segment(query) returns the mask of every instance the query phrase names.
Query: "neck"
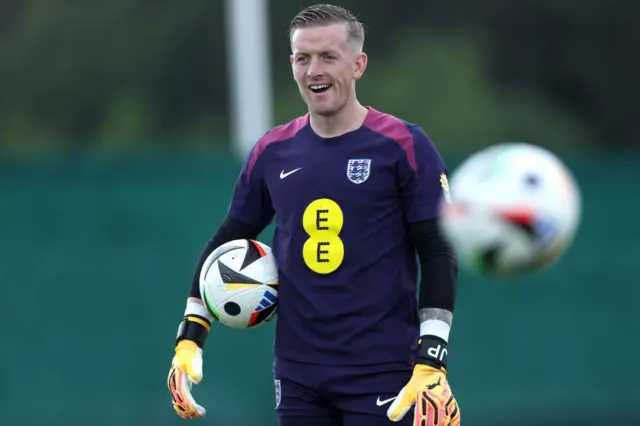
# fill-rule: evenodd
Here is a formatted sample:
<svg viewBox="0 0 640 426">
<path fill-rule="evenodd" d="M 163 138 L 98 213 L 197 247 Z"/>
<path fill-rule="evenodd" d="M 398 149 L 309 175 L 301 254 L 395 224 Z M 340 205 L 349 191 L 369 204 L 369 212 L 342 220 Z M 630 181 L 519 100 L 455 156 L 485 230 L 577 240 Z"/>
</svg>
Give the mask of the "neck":
<svg viewBox="0 0 640 426">
<path fill-rule="evenodd" d="M 361 127 L 369 111 L 357 101 L 354 101 L 349 103 L 341 110 L 335 114 L 331 115 L 310 114 L 310 124 L 315 133 L 324 138 L 336 137 L 357 129 Z"/>
</svg>

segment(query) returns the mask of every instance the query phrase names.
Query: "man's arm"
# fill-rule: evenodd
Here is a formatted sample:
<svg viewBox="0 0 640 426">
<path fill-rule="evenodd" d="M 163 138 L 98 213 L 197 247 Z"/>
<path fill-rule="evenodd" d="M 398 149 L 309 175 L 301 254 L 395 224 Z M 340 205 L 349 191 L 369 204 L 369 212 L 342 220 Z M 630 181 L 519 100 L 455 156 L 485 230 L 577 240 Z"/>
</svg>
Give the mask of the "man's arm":
<svg viewBox="0 0 640 426">
<path fill-rule="evenodd" d="M 204 263 L 209 255 L 218 247 L 230 241 L 238 239 L 256 239 L 263 229 L 234 219 L 228 216 L 224 218 L 217 230 L 207 243 L 201 253 L 192 277 L 189 296 L 189 300 L 201 304 L 199 285 L 200 272 Z"/>
<path fill-rule="evenodd" d="M 218 229 L 205 246 L 199 257 L 195 270 L 192 277 L 189 295 L 186 305 L 183 322 L 181 323 L 176 340 L 176 344 L 183 340 L 189 340 L 193 341 L 202 349 L 214 318 L 205 307 L 200 295 L 200 272 L 204 263 L 209 255 L 218 247 L 227 242 L 238 239 L 255 239 L 262 232 L 263 228 L 253 226 L 231 218 L 228 215 L 222 222 Z"/>
<path fill-rule="evenodd" d="M 261 155 L 268 141 L 261 139 L 253 148 L 246 158 L 235 185 L 227 214 L 216 232 L 208 242 L 201 253 L 191 280 L 190 290 L 183 319 L 179 327 L 176 344 L 184 340 L 193 341 L 202 349 L 209 331 L 211 323 L 214 319 L 212 314 L 207 310 L 200 297 L 200 287 L 199 282 L 201 269 L 208 256 L 218 247 L 223 244 L 236 239 L 255 239 L 267 226 L 271 221 L 275 213 L 273 208 L 268 190 L 264 181 L 261 166 L 265 161 Z"/>
<path fill-rule="evenodd" d="M 434 418 L 440 424 L 460 426 L 460 410 L 446 378 L 446 371 L 449 333 L 452 323 L 457 283 L 457 262 L 455 254 L 448 243 L 441 235 L 438 228 L 437 217 L 423 221 L 411 223 L 408 227 L 420 261 L 421 276 L 419 300 L 420 338 L 416 363 L 411 379 L 400 392 L 388 409 L 387 416 L 393 421 L 400 421 L 411 408 L 415 406 L 415 421 L 427 425 L 434 425 Z M 444 413 L 445 419 L 441 417 Z"/>
<path fill-rule="evenodd" d="M 428 325 L 427 321 L 437 321 L 441 322 L 445 324 L 450 328 L 452 324 L 453 312 L 449 310 L 441 308 L 424 308 L 420 309 L 419 315 L 421 324 Z M 421 293 L 429 293 L 423 290 L 425 286 L 423 282 L 421 285 Z"/>
<path fill-rule="evenodd" d="M 275 214 L 261 168 L 265 161 L 261 155 L 269 141 L 261 138 L 246 158 L 235 185 L 227 214 L 216 232 L 206 244 L 199 257 L 191 282 L 189 295 L 183 317 L 178 327 L 174 357 L 168 378 L 168 387 L 172 395 L 172 403 L 177 414 L 184 418 L 204 417 L 206 410 L 195 402 L 191 394 L 191 386 L 200 382 L 203 376 L 202 361 L 203 348 L 214 318 L 200 298 L 200 272 L 208 256 L 220 245 L 236 239 L 255 239 L 270 222 Z"/>
<path fill-rule="evenodd" d="M 419 356 L 422 361 L 437 368 L 446 366 L 447 345 L 453 317 L 457 287 L 458 266 L 455 253 L 450 245 L 443 237 L 439 229 L 436 218 L 410 224 L 410 234 L 416 249 L 420 263 L 421 277 L 419 299 L 420 333 L 423 339 Z"/>
<path fill-rule="evenodd" d="M 421 336 L 435 337 L 443 341 L 439 355 L 446 354 L 446 346 L 452 321 L 456 295 L 458 270 L 457 258 L 453 249 L 440 232 L 439 223 L 440 206 L 448 190 L 446 177 L 447 171 L 444 160 L 426 133 L 419 126 L 411 125 L 408 129 L 412 139 L 404 142 L 408 147 L 407 155 L 399 161 L 399 170 L 401 197 L 411 237 L 420 261 L 421 276 L 419 302 L 421 325 Z"/>
<path fill-rule="evenodd" d="M 403 144 L 405 150 L 398 163 L 398 171 L 401 201 L 408 226 L 408 230 L 420 261 L 421 277 L 419 298 L 421 347 L 425 348 L 417 360 L 424 363 L 427 354 L 435 354 L 434 360 L 439 362 L 428 362 L 438 369 L 446 364 L 446 348 L 452 321 L 457 285 L 458 266 L 454 251 L 442 235 L 439 228 L 440 205 L 448 190 L 446 177 L 447 171 L 444 160 L 425 132 L 418 126 L 410 125 Z"/>
<path fill-rule="evenodd" d="M 235 185 L 230 205 L 226 216 L 215 233 L 202 250 L 192 277 L 187 307 L 192 303 L 203 305 L 200 295 L 199 282 L 201 269 L 208 256 L 218 247 L 230 241 L 238 239 L 255 239 L 266 227 L 272 220 L 274 213 L 269 194 L 264 183 L 259 156 L 265 150 L 262 138 L 253 148 L 246 158 Z M 200 309 L 195 305 L 196 310 Z"/>
<path fill-rule="evenodd" d="M 441 234 L 439 228 L 439 214 L 441 199 L 447 194 L 446 167 L 440 154 L 425 132 L 416 125 L 408 125 L 410 137 L 405 136 L 402 144 L 406 152 L 398 164 L 402 203 L 408 225 L 408 230 L 419 258 L 421 276 L 419 300 L 420 338 L 414 371 L 410 380 L 389 408 L 387 414 L 392 421 L 400 421 L 414 405 L 416 424 L 435 425 L 460 425 L 460 412 L 446 377 L 448 343 L 455 303 L 458 269 L 456 256 L 452 248 Z"/>
</svg>

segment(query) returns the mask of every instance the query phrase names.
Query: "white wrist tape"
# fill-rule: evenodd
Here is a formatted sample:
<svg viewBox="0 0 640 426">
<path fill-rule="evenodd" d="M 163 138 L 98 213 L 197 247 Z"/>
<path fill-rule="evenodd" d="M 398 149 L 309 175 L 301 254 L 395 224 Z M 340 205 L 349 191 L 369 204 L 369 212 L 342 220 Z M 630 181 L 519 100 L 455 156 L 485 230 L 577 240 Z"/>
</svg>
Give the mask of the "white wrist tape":
<svg viewBox="0 0 640 426">
<path fill-rule="evenodd" d="M 188 301 L 186 305 L 184 316 L 191 315 L 196 315 L 202 317 L 206 319 L 210 322 L 213 322 L 214 318 L 205 306 L 199 303 L 191 301 Z"/>
<path fill-rule="evenodd" d="M 438 337 L 442 339 L 448 343 L 449 336 L 451 327 L 445 322 L 440 320 L 428 319 L 430 320 L 423 321 L 420 325 L 420 336 L 430 335 Z"/>
</svg>

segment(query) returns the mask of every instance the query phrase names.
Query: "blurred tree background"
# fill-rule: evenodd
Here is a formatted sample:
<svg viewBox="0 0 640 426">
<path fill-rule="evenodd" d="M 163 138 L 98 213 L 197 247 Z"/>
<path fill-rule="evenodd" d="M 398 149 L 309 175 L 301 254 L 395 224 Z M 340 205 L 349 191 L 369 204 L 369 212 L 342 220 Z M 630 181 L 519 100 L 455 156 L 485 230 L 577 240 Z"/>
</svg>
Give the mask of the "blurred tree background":
<svg viewBox="0 0 640 426">
<path fill-rule="evenodd" d="M 640 13 L 640 3 L 626 0 L 598 1 L 541 0 L 514 2 L 503 0 L 461 0 L 446 2 L 418 0 L 397 0 L 374 6 L 371 0 L 343 0 L 340 4 L 355 11 L 369 29 L 366 47 L 371 63 L 359 89 L 362 102 L 421 124 L 444 150 L 467 150 L 498 141 L 519 139 L 555 147 L 597 148 L 603 146 L 637 147 L 640 136 L 635 104 L 640 96 L 640 28 L 635 22 Z M 125 152 L 145 147 L 215 147 L 229 144 L 229 121 L 224 2 L 207 0 L 92 0 L 3 0 L 0 4 L 0 146 L 4 153 L 32 153 L 93 150 Z M 270 1 L 273 86 L 276 94 L 276 122 L 284 122 L 305 111 L 290 74 L 286 29 L 291 16 L 308 3 L 297 0 Z"/>
</svg>

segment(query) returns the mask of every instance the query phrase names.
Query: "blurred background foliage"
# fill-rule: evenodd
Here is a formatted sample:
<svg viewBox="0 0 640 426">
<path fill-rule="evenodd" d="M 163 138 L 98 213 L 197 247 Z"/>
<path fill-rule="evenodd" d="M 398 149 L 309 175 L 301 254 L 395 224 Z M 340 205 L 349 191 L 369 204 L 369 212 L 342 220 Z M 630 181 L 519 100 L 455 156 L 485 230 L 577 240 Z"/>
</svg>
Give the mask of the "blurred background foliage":
<svg viewBox="0 0 640 426">
<path fill-rule="evenodd" d="M 603 146 L 636 147 L 640 138 L 636 103 L 640 95 L 640 27 L 635 22 L 640 14 L 640 2 L 622 0 L 602 1 L 545 0 L 513 2 L 502 0 L 459 0 L 452 2 L 401 0 L 375 5 L 369 0 L 345 0 L 339 3 L 357 13 L 368 27 L 366 50 L 370 57 L 369 68 L 358 89 L 362 102 L 421 124 L 444 150 L 464 151 L 502 140 L 525 140 L 558 148 L 596 149 Z M 207 0 L 92 0 L 3 0 L 0 4 L 0 145 L 3 153 L 33 153 L 92 150 L 125 152 L 145 147 L 214 147 L 229 144 L 228 76 L 224 2 Z M 305 111 L 290 73 L 286 29 L 291 16 L 310 1 L 278 0 L 270 2 L 272 68 L 277 123 L 285 121 Z"/>
</svg>

